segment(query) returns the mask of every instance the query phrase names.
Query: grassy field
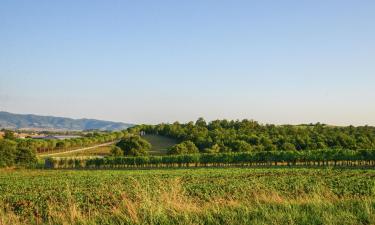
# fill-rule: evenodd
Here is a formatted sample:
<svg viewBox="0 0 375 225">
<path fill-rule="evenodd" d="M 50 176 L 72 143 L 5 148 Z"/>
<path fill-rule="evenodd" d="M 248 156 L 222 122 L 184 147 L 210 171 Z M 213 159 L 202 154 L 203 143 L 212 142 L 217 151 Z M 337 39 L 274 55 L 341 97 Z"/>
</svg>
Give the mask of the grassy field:
<svg viewBox="0 0 375 225">
<path fill-rule="evenodd" d="M 235 169 L 191 169 L 123 171 L 119 170 L 91 171 L 21 170 L 0 170 L 0 224 L 22 224 L 27 223 L 72 224 L 341 224 L 375 224 L 375 171 L 371 170 L 298 169 Z"/>
<path fill-rule="evenodd" d="M 176 140 L 158 135 L 146 135 L 141 137 L 143 138 L 150 142 L 153 148 L 149 151 L 150 155 L 164 155 L 167 153 L 167 149 L 172 146 L 178 143 L 177 142 Z M 99 147 L 92 149 L 76 152 L 71 152 L 63 153 L 55 155 L 53 156 L 60 157 L 71 157 L 92 156 L 106 156 L 110 155 L 110 151 L 112 147 L 113 146 L 101 146 L 103 147 Z"/>
<path fill-rule="evenodd" d="M 62 153 L 55 156 L 57 157 L 72 157 L 89 156 L 106 156 L 110 155 L 110 153 L 112 146 L 100 146 L 102 147 L 97 147 L 92 149 L 76 152 L 72 152 Z"/>
<path fill-rule="evenodd" d="M 150 154 L 153 155 L 163 155 L 167 153 L 167 149 L 178 143 L 175 139 L 170 138 L 158 135 L 145 135 L 141 137 L 147 140 L 147 141 L 151 143 L 152 147 L 150 151 Z"/>
</svg>

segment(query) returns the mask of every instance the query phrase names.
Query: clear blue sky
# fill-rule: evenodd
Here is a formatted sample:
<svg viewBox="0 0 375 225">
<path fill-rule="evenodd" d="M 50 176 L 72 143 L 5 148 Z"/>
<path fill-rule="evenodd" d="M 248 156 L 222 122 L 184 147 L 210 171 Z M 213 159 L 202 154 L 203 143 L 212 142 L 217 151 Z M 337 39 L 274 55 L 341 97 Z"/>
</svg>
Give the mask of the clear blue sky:
<svg viewBox="0 0 375 225">
<path fill-rule="evenodd" d="M 39 0 L 1 0 L 0 5 L 0 110 L 20 113 L 93 118 L 140 123 L 151 123 L 195 120 L 201 116 L 209 120 L 220 118 L 235 119 L 254 119 L 264 123 L 295 123 L 321 122 L 341 125 L 350 124 L 359 125 L 366 124 L 375 125 L 375 1 L 322 0 L 310 1 L 245 1 L 227 0 L 154 1 L 68 0 L 61 1 Z"/>
</svg>

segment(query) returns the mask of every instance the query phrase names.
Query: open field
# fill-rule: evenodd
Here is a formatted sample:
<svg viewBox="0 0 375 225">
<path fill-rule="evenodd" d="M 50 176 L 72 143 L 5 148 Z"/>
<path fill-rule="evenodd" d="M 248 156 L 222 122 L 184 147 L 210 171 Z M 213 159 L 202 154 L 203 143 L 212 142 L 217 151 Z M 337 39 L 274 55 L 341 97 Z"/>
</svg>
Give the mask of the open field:
<svg viewBox="0 0 375 225">
<path fill-rule="evenodd" d="M 94 223 L 107 224 L 243 224 L 375 224 L 375 170 L 297 169 L 213 169 L 140 170 L 132 171 L 109 170 L 87 171 L 23 170 L 0 170 L 0 177 L 0 224 L 45 223 L 57 224 L 68 223 L 90 224 Z"/>
<path fill-rule="evenodd" d="M 50 156 L 59 157 L 70 157 L 93 156 L 106 156 L 110 155 L 110 151 L 112 147 L 112 145 L 103 144 L 108 145 L 106 146 L 90 147 L 84 148 L 82 151 L 81 149 L 73 150 L 65 152 L 48 154 L 42 155 L 42 154 L 39 156 L 44 157 Z M 165 137 L 158 135 L 146 135 L 141 137 L 143 138 L 150 142 L 152 146 L 151 150 L 149 152 L 150 155 L 164 155 L 167 153 L 167 149 L 172 146 L 178 143 L 177 141 L 171 138 Z"/>
<path fill-rule="evenodd" d="M 70 150 L 63 149 L 59 152 L 60 151 L 55 151 L 44 153 L 37 154 L 38 156 L 43 158 L 47 157 L 56 156 L 63 156 L 61 155 L 69 156 L 73 156 L 79 153 L 81 155 L 79 156 L 86 155 L 91 155 L 90 152 L 100 152 L 101 147 L 105 147 L 110 146 L 116 143 L 117 142 L 111 141 L 113 142 L 109 142 L 100 144 L 94 146 L 75 148 L 77 149 L 68 149 Z M 107 152 L 103 152 L 106 154 L 107 154 Z"/>
<path fill-rule="evenodd" d="M 178 141 L 172 138 L 170 138 L 158 135 L 145 135 L 141 137 L 145 139 L 152 145 L 150 152 L 151 155 L 162 155 L 167 154 L 168 147 L 169 148 L 173 146 L 173 145 L 178 144 Z"/>
<path fill-rule="evenodd" d="M 101 146 L 86 150 L 83 151 L 69 152 L 57 154 L 54 156 L 61 157 L 71 157 L 90 156 L 109 156 L 111 151 L 112 145 L 107 145 L 109 146 Z"/>
</svg>

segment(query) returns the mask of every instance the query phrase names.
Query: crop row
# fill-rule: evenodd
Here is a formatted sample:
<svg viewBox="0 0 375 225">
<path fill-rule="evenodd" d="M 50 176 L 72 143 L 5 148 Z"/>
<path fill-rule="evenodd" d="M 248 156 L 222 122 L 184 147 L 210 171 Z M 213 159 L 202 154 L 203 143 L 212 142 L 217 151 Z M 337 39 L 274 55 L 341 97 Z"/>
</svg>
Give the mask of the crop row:
<svg viewBox="0 0 375 225">
<path fill-rule="evenodd" d="M 123 157 L 89 158 L 49 158 L 45 160 L 45 168 L 94 168 L 98 169 L 103 168 L 127 168 L 150 167 L 184 167 L 195 166 L 199 167 L 216 166 L 257 166 L 261 165 L 272 166 L 292 165 L 315 166 L 375 166 L 375 150 L 360 150 L 356 151 L 350 150 L 316 150 L 312 151 L 274 151 L 248 152 L 209 154 L 195 154 L 177 155 L 155 156 Z"/>
<path fill-rule="evenodd" d="M 263 217 L 270 218 L 261 224 L 287 224 L 274 219 L 288 217 L 288 223 L 292 215 L 315 215 L 318 219 L 313 220 L 309 217 L 296 224 L 374 224 L 375 196 L 375 171 L 366 169 L 293 169 L 218 168 L 203 168 L 191 170 L 184 169 L 172 170 L 99 170 L 94 172 L 85 170 L 62 171 L 50 170 L 0 170 L 0 224 L 18 224 L 13 220 L 4 221 L 5 217 L 12 218 L 16 216 L 21 219 L 20 224 L 212 224 L 212 211 L 220 213 L 217 224 L 254 224 L 254 221 L 234 222 L 230 218 L 251 218 L 258 219 Z M 334 223 L 322 219 L 325 210 L 329 218 L 336 217 L 338 222 Z M 251 214 L 245 213 L 255 207 L 259 210 Z M 275 209 L 283 213 L 274 217 L 269 217 L 275 214 Z M 265 208 L 269 209 L 268 214 L 264 215 Z M 289 211 L 298 207 L 298 211 Z M 222 213 L 224 210 L 233 214 Z M 299 221 L 299 217 L 292 220 Z M 241 210 L 239 214 L 235 210 Z"/>
</svg>

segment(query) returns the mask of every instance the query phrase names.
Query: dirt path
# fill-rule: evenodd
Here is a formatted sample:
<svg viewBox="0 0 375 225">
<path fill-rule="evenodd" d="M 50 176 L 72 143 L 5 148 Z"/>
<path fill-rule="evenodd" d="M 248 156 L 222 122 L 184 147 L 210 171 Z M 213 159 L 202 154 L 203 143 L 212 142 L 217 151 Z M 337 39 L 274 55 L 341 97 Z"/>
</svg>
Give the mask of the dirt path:
<svg viewBox="0 0 375 225">
<path fill-rule="evenodd" d="M 77 149 L 72 150 L 68 151 L 60 152 L 51 153 L 43 154 L 45 153 L 39 154 L 36 156 L 42 157 L 46 157 L 60 155 L 64 154 L 77 152 L 93 149 L 99 147 L 101 147 L 111 145 L 117 142 L 118 141 L 113 141 L 115 142 L 110 142 L 102 144 L 89 147 L 88 147 Z"/>
</svg>

